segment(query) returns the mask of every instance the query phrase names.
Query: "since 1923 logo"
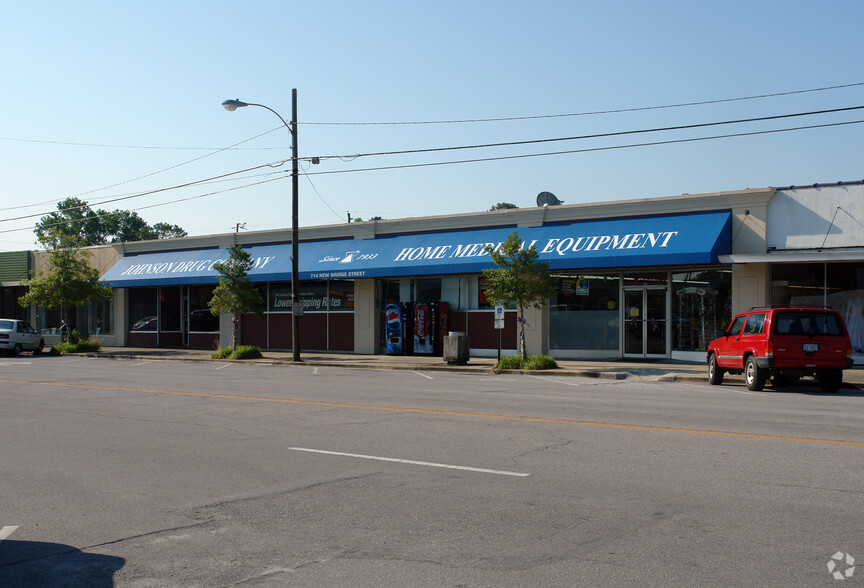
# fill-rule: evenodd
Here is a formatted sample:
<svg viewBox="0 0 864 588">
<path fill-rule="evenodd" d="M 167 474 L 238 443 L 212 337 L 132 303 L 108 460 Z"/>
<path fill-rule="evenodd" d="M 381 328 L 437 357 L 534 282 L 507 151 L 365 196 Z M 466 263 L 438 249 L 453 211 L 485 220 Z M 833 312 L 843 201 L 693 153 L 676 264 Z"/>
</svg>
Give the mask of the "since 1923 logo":
<svg viewBox="0 0 864 588">
<path fill-rule="evenodd" d="M 855 570 L 855 560 L 850 554 L 842 552 L 836 552 L 828 562 L 827 565 L 829 571 L 835 580 L 843 580 L 852 578 Z"/>
</svg>

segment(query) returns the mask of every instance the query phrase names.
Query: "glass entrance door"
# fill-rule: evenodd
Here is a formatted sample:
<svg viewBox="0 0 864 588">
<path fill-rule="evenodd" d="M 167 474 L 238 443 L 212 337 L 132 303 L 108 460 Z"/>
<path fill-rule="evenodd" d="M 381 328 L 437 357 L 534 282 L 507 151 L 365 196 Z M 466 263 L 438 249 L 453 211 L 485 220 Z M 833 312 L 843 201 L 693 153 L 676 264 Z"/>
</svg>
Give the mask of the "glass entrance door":
<svg viewBox="0 0 864 588">
<path fill-rule="evenodd" d="M 667 352 L 666 337 L 666 289 L 638 288 L 629 288 L 624 290 L 624 302 L 622 306 L 624 314 L 623 320 L 624 356 L 644 358 L 649 357 L 666 357 Z"/>
</svg>

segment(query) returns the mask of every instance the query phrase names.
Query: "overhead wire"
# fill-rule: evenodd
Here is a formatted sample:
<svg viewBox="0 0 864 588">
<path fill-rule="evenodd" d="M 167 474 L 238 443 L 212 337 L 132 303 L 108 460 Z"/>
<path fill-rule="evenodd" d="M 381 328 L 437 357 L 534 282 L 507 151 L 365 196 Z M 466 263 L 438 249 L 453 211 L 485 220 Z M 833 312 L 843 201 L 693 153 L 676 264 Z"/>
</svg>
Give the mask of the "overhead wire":
<svg viewBox="0 0 864 588">
<path fill-rule="evenodd" d="M 833 113 L 862 109 L 864 105 L 844 108 L 732 120 L 577 136 L 506 142 L 372 153 L 343 156 L 316 156 L 320 159 L 354 159 L 362 157 L 409 154 L 525 145 L 656 132 L 690 129 L 721 125 L 773 120 L 794 117 Z M 859 123 L 863 121 L 850 121 L 845 123 L 804 126 L 792 128 L 731 134 L 708 137 L 642 143 L 638 144 L 562 151 L 539 154 L 528 154 L 454 161 L 378 167 L 352 170 L 336 170 L 304 173 L 321 201 L 339 218 L 343 218 L 323 199 L 309 176 L 314 175 L 420 167 L 531 157 L 665 144 L 808 129 Z M 730 102 L 863 86 L 864 82 L 766 94 L 704 101 L 601 111 L 517 117 L 436 121 L 425 121 L 378 123 L 300 123 L 305 124 L 437 124 L 523 120 L 631 112 Z M 72 197 L 83 196 L 163 173 L 236 147 L 283 128 L 280 126 L 202 156 L 141 176 L 77 194 Z M 242 170 L 174 186 L 99 201 L 97 205 L 140 197 L 219 180 L 226 177 L 274 165 L 284 165 L 287 159 L 275 164 L 265 164 Z M 0 211 L 19 209 L 53 203 L 48 202 L 5 208 Z M 0 220 L 18 220 L 51 214 L 56 211 Z M 181 199 L 151 206 L 139 207 L 138 210 L 179 202 L 187 199 Z M 92 146 L 124 147 L 117 145 L 76 144 Z M 263 181 L 234 188 L 230 190 L 257 185 Z M 303 157 L 301 161 L 312 161 L 315 157 Z M 222 193 L 218 191 L 194 198 Z M 18 140 L 1 137 L 0 140 Z M 158 148 L 136 146 L 136 148 Z M 59 143 L 51 141 L 40 142 Z"/>
<path fill-rule="evenodd" d="M 597 115 L 645 111 L 715 104 L 784 96 L 863 86 L 864 82 L 853 83 L 806 89 L 730 98 L 662 105 L 594 111 L 588 111 L 572 113 L 510 117 L 449 120 L 425 121 L 390 122 L 307 122 L 301 124 L 314 125 L 425 125 L 495 122 L 530 120 Z"/>
<path fill-rule="evenodd" d="M 470 145 L 418 149 L 367 153 L 351 155 L 332 155 L 328 156 L 320 155 L 315 158 L 320 160 L 333 159 L 352 160 L 364 157 L 399 155 L 498 147 L 504 147 L 588 139 L 680 130 L 686 130 L 706 127 L 769 121 L 790 118 L 844 112 L 864 109 L 864 104 L 859 106 L 777 115 L 682 125 L 593 134 L 574 136 Z"/>
<path fill-rule="evenodd" d="M 787 132 L 811 129 L 824 128 L 864 123 L 864 119 L 858 120 L 833 123 L 828 123 L 780 129 L 773 129 L 702 137 L 698 137 L 631 144 L 558 151 L 552 152 L 491 157 L 450 161 L 412 164 L 343 170 L 311 172 L 311 175 L 322 175 L 413 168 L 506 160 L 601 151 L 629 148 L 663 145 L 729 138 Z"/>
<path fill-rule="evenodd" d="M 864 123 L 864 119 L 860 120 L 828 123 L 779 129 L 774 129 L 717 135 L 704 137 L 696 137 L 621 145 L 588 148 L 551 152 L 490 157 L 440 162 L 435 162 L 346 170 L 338 170 L 314 172 L 310 172 L 306 175 L 326 175 L 427 167 L 496 161 L 519 159 L 601 151 L 683 143 L 747 136 L 752 136 L 849 125 Z M 144 210 L 207 197 L 275 181 L 283 180 L 292 177 L 287 175 L 245 185 L 145 206 L 132 209 L 133 211 Z M 30 229 L 24 228 L 0 230 L 0 234 Z M 116 213 L 107 213 L 99 216 L 109 216 Z M 66 221 L 54 224 L 66 224 Z"/>
<path fill-rule="evenodd" d="M 122 201 L 188 187 L 218 180 L 234 175 L 243 173 L 266 167 L 278 167 L 285 164 L 288 160 L 284 160 L 279 162 L 264 164 L 200 180 L 193 181 L 168 187 L 151 190 L 101 201 L 97 204 L 101 204 Z M 5 222 L 50 215 L 60 212 L 89 208 L 89 204 L 85 204 L 54 211 L 36 213 L 17 217 L 7 218 L 0 219 L 0 222 Z M 255 183 L 246 185 L 257 185 Z"/>
</svg>

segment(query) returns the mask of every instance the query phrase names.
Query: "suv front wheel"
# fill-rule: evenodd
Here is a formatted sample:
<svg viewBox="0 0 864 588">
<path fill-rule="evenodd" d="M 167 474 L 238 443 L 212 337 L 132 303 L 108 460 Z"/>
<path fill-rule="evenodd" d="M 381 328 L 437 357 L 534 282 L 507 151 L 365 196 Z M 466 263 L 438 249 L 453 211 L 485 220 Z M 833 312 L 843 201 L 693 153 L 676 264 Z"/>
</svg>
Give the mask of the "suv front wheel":
<svg viewBox="0 0 864 588">
<path fill-rule="evenodd" d="M 712 352 L 708 359 L 708 382 L 713 385 L 718 385 L 722 384 L 724 377 L 724 370 L 717 365 L 716 355 Z"/>
<path fill-rule="evenodd" d="M 747 359 L 744 370 L 745 374 L 745 380 L 748 390 L 755 391 L 760 391 L 764 388 L 767 378 L 767 370 L 761 369 L 757 366 L 755 357 L 751 355 Z"/>
</svg>

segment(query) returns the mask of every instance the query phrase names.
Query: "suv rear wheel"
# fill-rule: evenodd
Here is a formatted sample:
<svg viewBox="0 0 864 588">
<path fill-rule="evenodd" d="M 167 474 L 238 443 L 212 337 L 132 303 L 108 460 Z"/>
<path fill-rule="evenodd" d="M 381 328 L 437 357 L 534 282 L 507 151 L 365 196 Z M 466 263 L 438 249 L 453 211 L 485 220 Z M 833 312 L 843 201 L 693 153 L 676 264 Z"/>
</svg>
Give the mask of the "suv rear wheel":
<svg viewBox="0 0 864 588">
<path fill-rule="evenodd" d="M 767 378 L 767 370 L 761 369 L 757 366 L 755 356 L 749 356 L 745 364 L 745 380 L 748 390 L 755 391 L 760 391 L 764 388 Z"/>
<path fill-rule="evenodd" d="M 836 393 L 842 385 L 842 370 L 825 370 L 817 373 L 817 377 L 821 391 L 828 393 Z"/>
</svg>

